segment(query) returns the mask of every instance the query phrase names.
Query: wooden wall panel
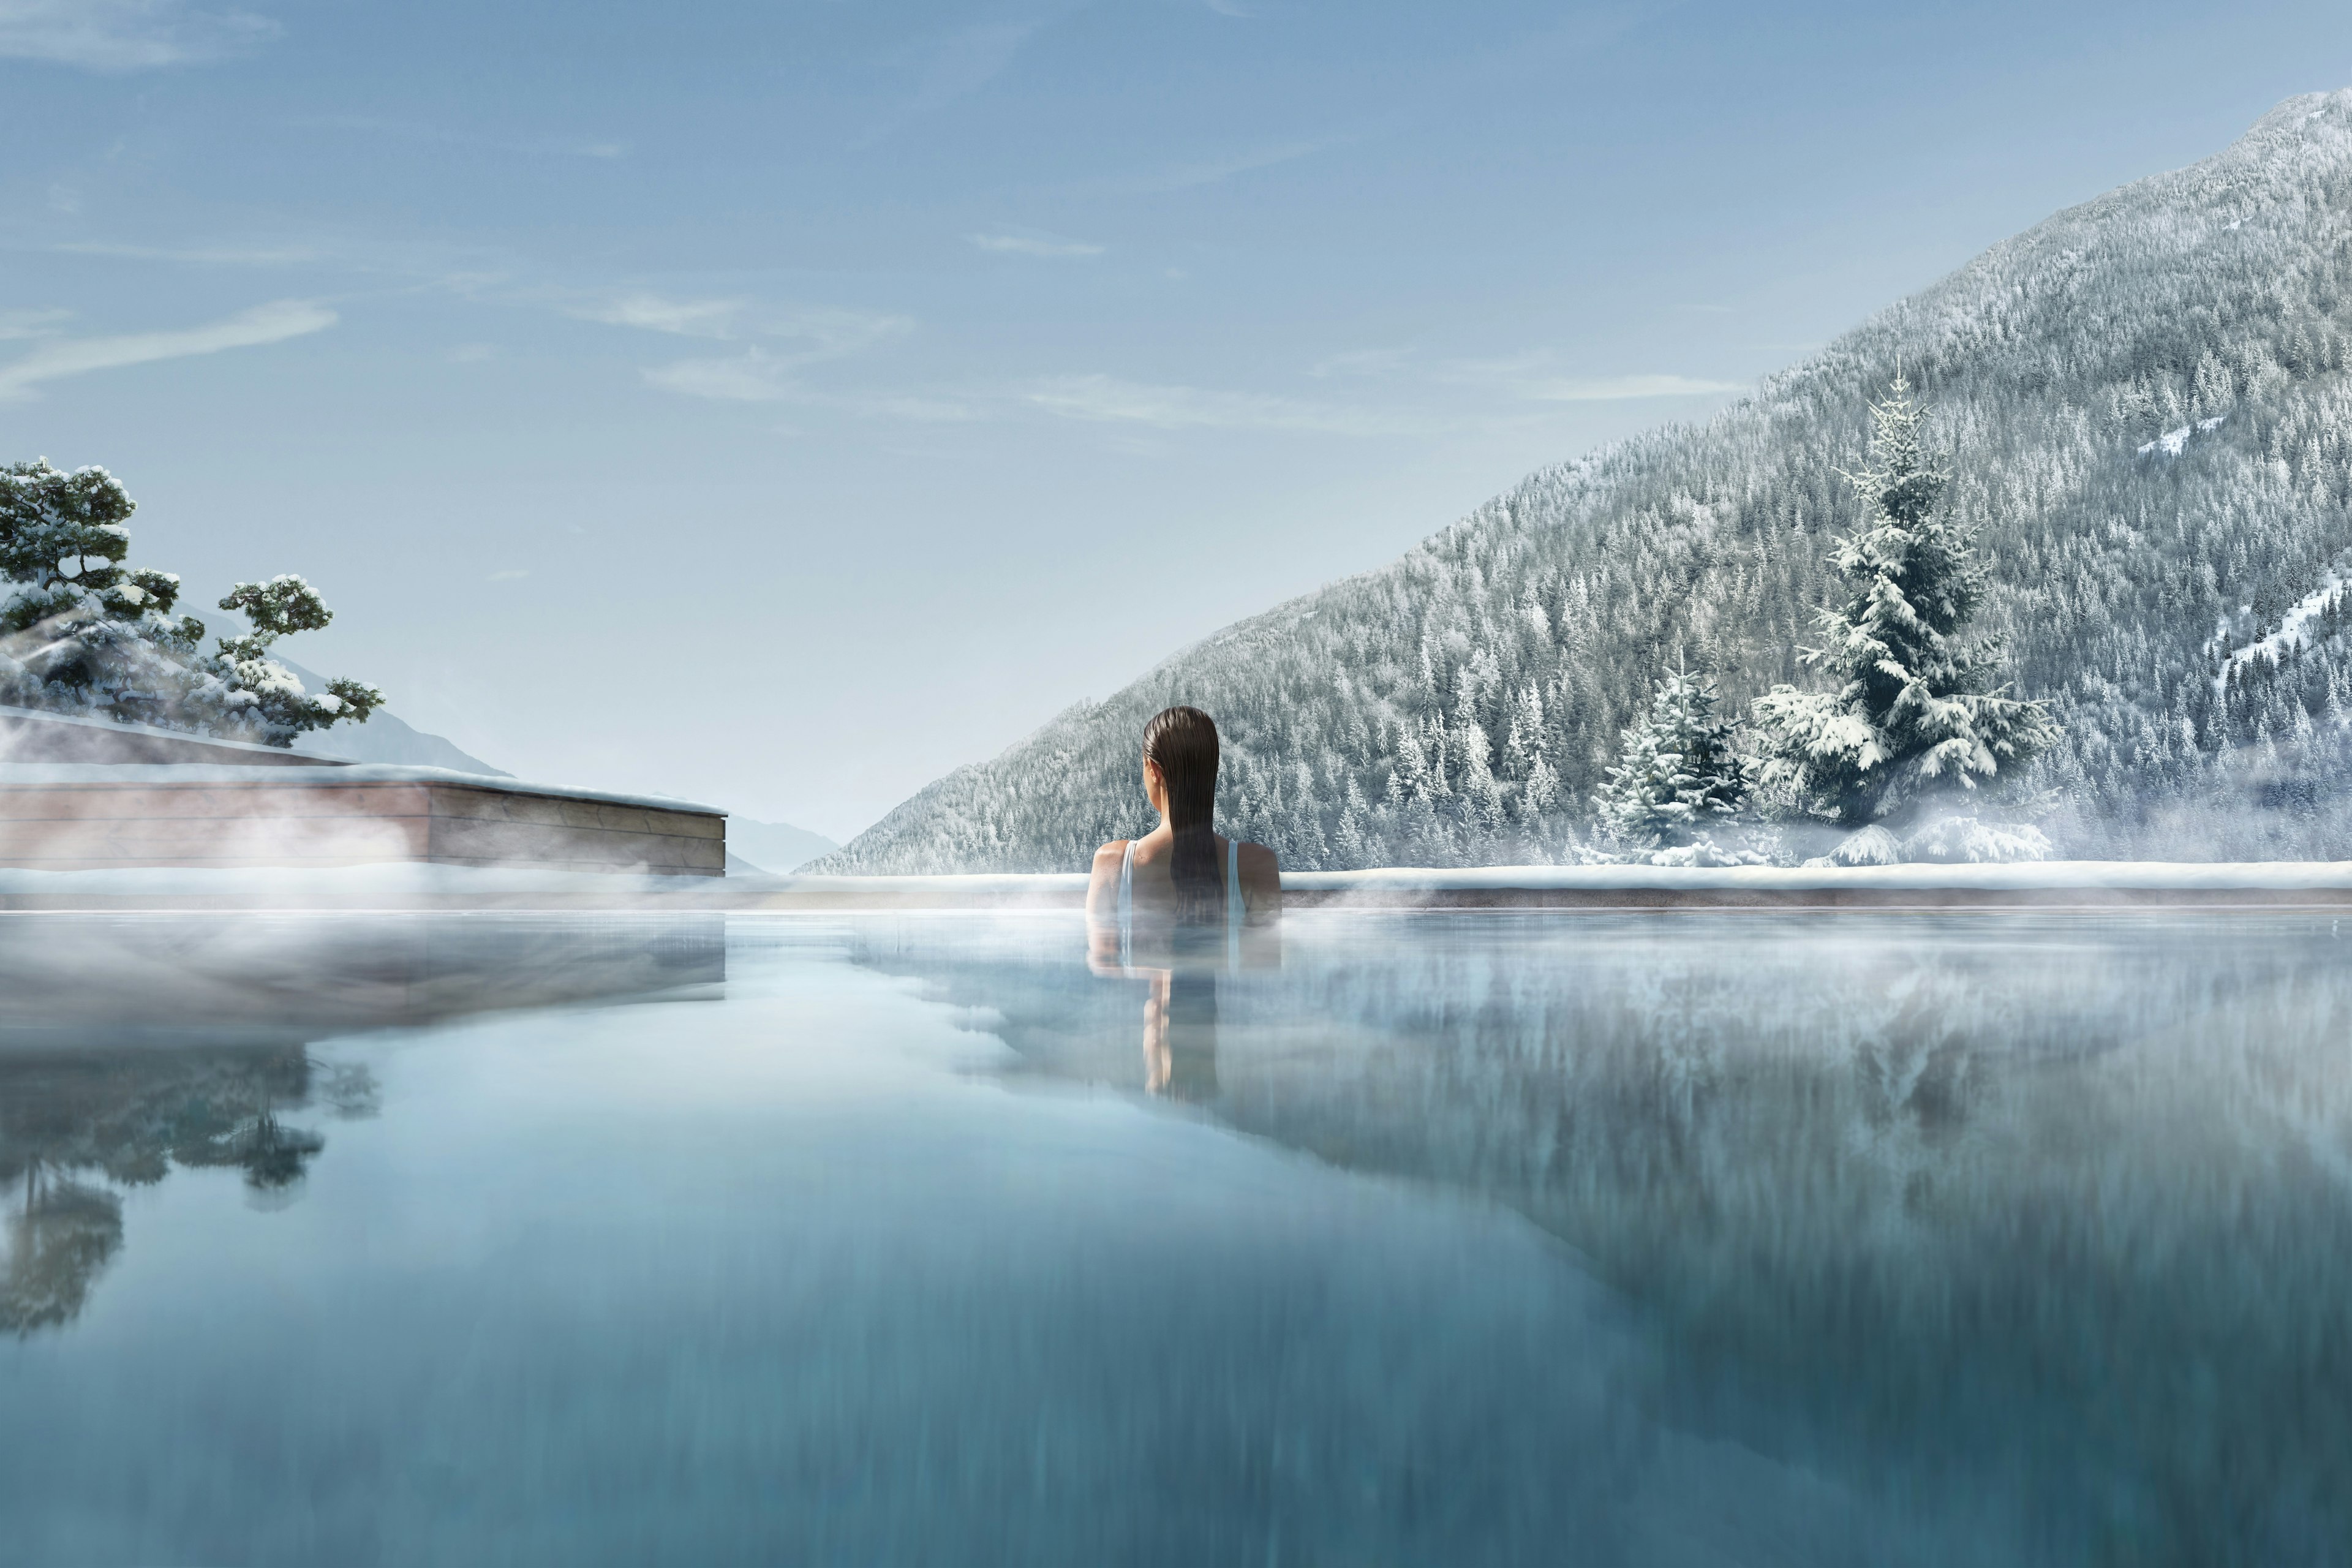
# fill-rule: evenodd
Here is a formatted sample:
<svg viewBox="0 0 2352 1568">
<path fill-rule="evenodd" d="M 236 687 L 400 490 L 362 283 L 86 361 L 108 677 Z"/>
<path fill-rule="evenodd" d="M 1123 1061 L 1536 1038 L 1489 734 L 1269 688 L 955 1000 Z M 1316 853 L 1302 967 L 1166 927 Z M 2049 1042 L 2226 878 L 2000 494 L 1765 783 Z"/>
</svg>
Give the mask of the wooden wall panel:
<svg viewBox="0 0 2352 1568">
<path fill-rule="evenodd" d="M 264 776 L 252 783 L 12 784 L 0 778 L 0 867 L 58 870 L 150 867 L 325 866 L 402 861 L 717 877 L 724 875 L 724 818 L 717 815 L 439 784 L 274 784 Z"/>
<path fill-rule="evenodd" d="M 428 816 L 434 809 L 426 784 L 377 784 L 348 785 L 203 783 L 182 785 L 11 784 L 0 773 L 0 816 L 14 820 L 155 817 Z"/>
</svg>

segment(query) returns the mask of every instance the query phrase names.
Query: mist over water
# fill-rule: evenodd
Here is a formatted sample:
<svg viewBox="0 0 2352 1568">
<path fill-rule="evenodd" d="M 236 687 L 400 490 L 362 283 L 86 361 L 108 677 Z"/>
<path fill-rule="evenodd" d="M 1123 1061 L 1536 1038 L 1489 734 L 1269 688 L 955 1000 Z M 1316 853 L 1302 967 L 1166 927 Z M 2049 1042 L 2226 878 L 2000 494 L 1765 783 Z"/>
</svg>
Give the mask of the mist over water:
<svg viewBox="0 0 2352 1568">
<path fill-rule="evenodd" d="M 2334 1479 L 2352 1469 L 2352 983 L 2326 918 L 1337 915 L 1295 917 L 1234 973 L 1193 956 L 1098 973 L 1074 918 L 911 914 L 849 920 L 20 918 L 0 922 L 0 1562 L 490 1562 L 2334 1563 L 2352 1535 Z"/>
</svg>

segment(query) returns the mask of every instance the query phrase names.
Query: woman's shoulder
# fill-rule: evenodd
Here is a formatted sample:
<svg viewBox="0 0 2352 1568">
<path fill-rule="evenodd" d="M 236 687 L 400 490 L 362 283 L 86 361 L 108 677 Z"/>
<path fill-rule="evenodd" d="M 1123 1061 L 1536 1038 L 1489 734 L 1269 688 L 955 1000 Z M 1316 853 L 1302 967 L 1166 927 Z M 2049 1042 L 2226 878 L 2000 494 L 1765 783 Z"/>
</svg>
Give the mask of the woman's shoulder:
<svg viewBox="0 0 2352 1568">
<path fill-rule="evenodd" d="M 1097 869 L 1107 863 L 1115 865 L 1123 859 L 1131 841 L 1124 838 L 1105 843 L 1094 853 L 1093 863 Z"/>
<path fill-rule="evenodd" d="M 1237 846 L 1239 858 L 1244 865 L 1258 864 L 1271 866 L 1276 863 L 1277 858 L 1276 853 L 1271 847 L 1249 841 L 1240 841 Z"/>
</svg>

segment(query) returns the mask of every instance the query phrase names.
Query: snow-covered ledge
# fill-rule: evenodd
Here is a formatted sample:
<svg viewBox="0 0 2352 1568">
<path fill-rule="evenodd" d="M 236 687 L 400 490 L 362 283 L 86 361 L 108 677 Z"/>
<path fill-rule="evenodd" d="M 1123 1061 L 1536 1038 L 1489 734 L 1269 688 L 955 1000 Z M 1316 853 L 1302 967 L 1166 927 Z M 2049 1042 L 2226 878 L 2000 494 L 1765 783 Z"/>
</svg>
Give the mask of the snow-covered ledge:
<svg viewBox="0 0 2352 1568">
<path fill-rule="evenodd" d="M 1924 864 L 1843 868 L 1664 868 L 1643 866 L 1507 867 L 1284 872 L 1282 882 L 1290 907 L 1424 908 L 1523 907 L 1575 909 L 1887 906 L 1938 907 L 2317 902 L 2352 902 L 2352 862 L 2218 863 L 2059 861 L 1998 865 Z M 1082 902 L 1087 879 L 1081 874 L 880 877 L 760 876 L 727 878 L 725 896 L 772 907 L 1075 906 Z"/>
<path fill-rule="evenodd" d="M 2136 908 L 2352 908 L 2352 862 L 2200 863 L 2050 862 L 2022 865 L 1908 866 L 1833 868 L 1591 867 L 1292 872 L 1283 879 L 1292 909 L 1548 909 L 1563 910 L 2106 910 Z M 76 871 L 0 870 L 0 910 L 339 909 L 342 910 L 683 910 L 823 914 L 895 910 L 1020 909 L 1073 911 L 1082 903 L 1087 879 L 1081 874 L 901 877 L 662 876 L 409 863 L 297 868 L 131 868 Z"/>
<path fill-rule="evenodd" d="M 721 808 L 671 796 L 540 784 L 509 776 L 469 773 L 431 765 L 352 763 L 252 747 L 292 762 L 265 773 L 237 764 L 35 763 L 0 764 L 0 788 L 49 785 L 139 787 L 211 785 L 276 789 L 308 784 L 341 787 L 386 784 L 438 784 L 716 816 L 727 815 Z"/>
<path fill-rule="evenodd" d="M 184 764 L 274 768 L 295 767 L 326 768 L 347 765 L 341 760 L 289 748 L 271 746 L 137 723 L 0 704 L 0 764 L 100 765 L 167 765 Z"/>
<path fill-rule="evenodd" d="M 2142 892 L 2336 890 L 2352 894 L 2352 862 L 2185 862 L 2043 861 L 2009 864 L 1944 864 L 1808 868 L 1669 868 L 1633 866 L 1506 867 L 1453 869 L 1384 868 L 1361 871 L 1285 873 L 1286 893 L 1341 897 L 1391 894 L 1498 892 L 1732 891 L 1784 894 L 1846 891 L 2015 893 L 2095 890 Z"/>
</svg>

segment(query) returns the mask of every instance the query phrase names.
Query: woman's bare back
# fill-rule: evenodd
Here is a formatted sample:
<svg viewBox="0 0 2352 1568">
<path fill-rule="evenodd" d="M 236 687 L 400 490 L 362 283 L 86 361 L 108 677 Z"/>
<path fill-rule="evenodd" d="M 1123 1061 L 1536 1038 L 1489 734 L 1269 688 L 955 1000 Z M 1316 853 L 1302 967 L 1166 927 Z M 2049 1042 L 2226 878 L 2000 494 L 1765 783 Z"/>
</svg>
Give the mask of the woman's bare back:
<svg viewBox="0 0 2352 1568">
<path fill-rule="evenodd" d="M 1130 841 L 1135 848 L 1130 895 L 1136 909 L 1171 912 L 1178 903 L 1171 870 L 1174 848 L 1173 833 L 1165 826 L 1136 840 L 1114 840 L 1100 847 L 1094 857 L 1087 901 L 1088 917 L 1104 921 L 1117 917 L 1118 885 Z M 1269 847 L 1244 842 L 1238 847 L 1237 869 L 1245 913 L 1252 921 L 1265 919 L 1280 910 L 1281 893 L 1277 858 Z M 1225 864 L 1230 840 L 1214 835 L 1217 864 Z"/>
</svg>

